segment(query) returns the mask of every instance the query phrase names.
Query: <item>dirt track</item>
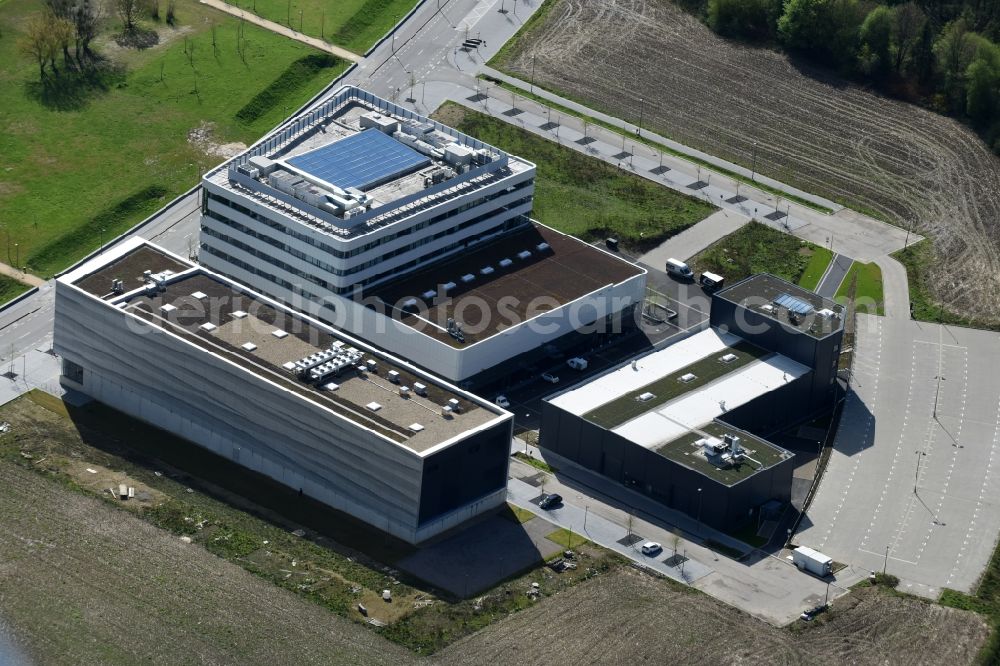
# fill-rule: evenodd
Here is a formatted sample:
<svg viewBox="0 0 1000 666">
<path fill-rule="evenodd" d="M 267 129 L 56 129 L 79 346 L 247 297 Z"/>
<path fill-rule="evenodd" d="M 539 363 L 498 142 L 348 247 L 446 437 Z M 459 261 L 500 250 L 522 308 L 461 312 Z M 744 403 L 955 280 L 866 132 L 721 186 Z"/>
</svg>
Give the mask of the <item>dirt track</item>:
<svg viewBox="0 0 1000 666">
<path fill-rule="evenodd" d="M 413 662 L 412 654 L 359 625 L 349 622 L 260 579 L 194 545 L 185 545 L 176 537 L 122 511 L 62 487 L 5 461 L 0 466 L 0 612 L 16 629 L 17 636 L 40 664 L 125 663 L 254 663 L 403 664 Z"/>
<path fill-rule="evenodd" d="M 956 311 L 1000 322 L 1000 162 L 970 130 L 954 120 L 856 88 L 795 64 L 780 53 L 742 46 L 722 39 L 668 0 L 549 0 L 556 3 L 550 13 L 500 66 L 527 80 L 534 64 L 535 81 L 632 122 L 639 120 L 640 97 L 644 97 L 642 123 L 684 143 L 748 166 L 752 163 L 753 143 L 757 141 L 757 170 L 805 189 L 872 211 L 904 227 L 914 220 L 920 232 L 933 236 L 939 254 L 940 280 L 936 283 L 937 297 Z"/>
<path fill-rule="evenodd" d="M 685 590 L 626 568 L 603 578 L 594 579 L 531 609 L 509 617 L 445 649 L 439 656 L 444 662 L 467 663 L 572 664 L 903 664 L 971 664 L 988 631 L 977 616 L 915 600 L 892 596 L 873 588 L 861 590 L 838 602 L 839 610 L 825 622 L 807 626 L 800 634 L 770 626 L 727 607 L 708 596 Z"/>
</svg>

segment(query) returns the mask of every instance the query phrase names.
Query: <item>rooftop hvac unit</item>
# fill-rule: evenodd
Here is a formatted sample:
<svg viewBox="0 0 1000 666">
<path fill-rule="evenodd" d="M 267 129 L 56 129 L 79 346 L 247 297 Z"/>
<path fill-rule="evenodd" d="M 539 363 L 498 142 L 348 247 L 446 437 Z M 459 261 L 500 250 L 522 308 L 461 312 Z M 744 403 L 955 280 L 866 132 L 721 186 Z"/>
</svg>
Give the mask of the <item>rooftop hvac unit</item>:
<svg viewBox="0 0 1000 666">
<path fill-rule="evenodd" d="M 402 310 L 416 310 L 418 305 L 417 299 L 413 298 L 407 298 L 402 304 Z"/>
<path fill-rule="evenodd" d="M 160 309 L 164 314 L 168 314 L 173 311 L 177 309 L 175 305 L 169 304 L 165 304 L 160 307 Z"/>
<path fill-rule="evenodd" d="M 285 363 L 281 366 L 286 370 L 291 371 L 295 370 L 296 366 L 296 362 L 292 361 L 290 361 Z"/>
<path fill-rule="evenodd" d="M 442 417 L 447 418 L 451 418 L 453 415 L 453 411 L 450 405 L 443 405 L 441 409 L 441 413 Z"/>
<path fill-rule="evenodd" d="M 442 291 L 446 292 L 452 290 L 457 286 L 455 282 L 450 281 L 441 285 Z"/>
<path fill-rule="evenodd" d="M 698 377 L 692 373 L 686 373 L 679 378 L 679 382 L 680 381 L 684 383 L 688 383 L 696 379 Z"/>
<path fill-rule="evenodd" d="M 374 359 L 368 359 L 365 363 L 366 367 L 371 371 L 375 371 L 377 367 L 377 361 Z"/>
<path fill-rule="evenodd" d="M 468 283 L 472 282 L 475 278 L 474 274 L 469 273 L 461 276 L 460 280 L 464 283 Z"/>
<path fill-rule="evenodd" d="M 247 342 L 240 346 L 242 349 L 248 352 L 253 352 L 258 348 L 257 345 L 251 342 Z"/>
<path fill-rule="evenodd" d="M 273 172 L 276 167 L 276 163 L 272 160 L 264 156 L 253 156 L 248 159 L 248 164 L 258 170 L 260 174 L 266 176 Z"/>
<path fill-rule="evenodd" d="M 255 180 L 259 178 L 261 174 L 259 169 L 249 164 L 241 164 L 236 166 L 236 171 L 251 178 Z"/>
<path fill-rule="evenodd" d="M 495 272 L 494 268 L 490 266 L 483 267 L 485 268 L 480 269 L 480 274 L 485 276 L 491 274 Z"/>
<path fill-rule="evenodd" d="M 398 383 L 400 380 L 400 376 L 398 372 L 394 370 L 390 370 L 387 374 L 388 379 L 393 383 Z"/>
<path fill-rule="evenodd" d="M 723 436 L 723 440 L 726 446 L 734 456 L 742 452 L 741 442 L 741 438 L 734 434 L 728 433 Z"/>
<path fill-rule="evenodd" d="M 190 295 L 194 298 L 198 300 L 203 300 L 208 297 L 207 296 L 204 292 L 199 291 L 195 291 Z"/>
<path fill-rule="evenodd" d="M 231 313 L 231 317 L 238 319 L 246 318 L 248 316 L 247 312 L 240 310 L 236 310 Z"/>
<path fill-rule="evenodd" d="M 199 327 L 202 331 L 210 332 L 216 329 L 217 327 L 216 325 L 210 322 L 206 322 Z"/>
<path fill-rule="evenodd" d="M 545 242 L 543 242 L 536 245 L 536 250 L 540 252 L 544 252 L 550 249 L 550 245 Z"/>
<path fill-rule="evenodd" d="M 286 331 L 278 329 L 274 329 L 270 334 L 276 338 L 282 339 L 290 335 Z"/>
<path fill-rule="evenodd" d="M 507 258 L 503 258 L 498 262 L 500 267 L 505 268 L 510 267 L 513 263 L 512 259 Z"/>
<path fill-rule="evenodd" d="M 379 411 L 382 407 L 379 403 L 373 401 L 367 404 L 365 407 L 371 411 L 375 412 Z"/>
<path fill-rule="evenodd" d="M 531 255 L 531 251 L 525 250 L 518 253 L 517 256 L 519 259 L 524 260 L 529 259 Z"/>
<path fill-rule="evenodd" d="M 737 360 L 737 355 L 733 353 L 727 353 L 719 358 L 720 361 L 724 363 L 731 363 Z"/>
<path fill-rule="evenodd" d="M 641 402 L 647 402 L 655 398 L 655 394 L 649 392 L 645 392 L 637 396 L 637 400 Z"/>
<path fill-rule="evenodd" d="M 423 430 L 424 428 L 425 427 L 418 423 L 413 423 L 408 426 L 408 429 L 414 432 L 419 432 Z"/>
<path fill-rule="evenodd" d="M 339 389 L 339 384 L 333 383 L 334 382 L 331 382 L 324 384 L 322 388 L 325 390 L 330 391 L 335 391 Z"/>
<path fill-rule="evenodd" d="M 427 387 L 421 383 L 417 382 L 413 384 L 413 389 L 415 393 L 422 396 L 426 396 L 427 392 Z"/>
<path fill-rule="evenodd" d="M 453 398 L 449 399 L 447 403 L 449 407 L 451 407 L 452 411 L 456 412 L 460 412 L 460 404 L 459 400 Z"/>
<path fill-rule="evenodd" d="M 765 304 L 761 306 L 761 310 L 768 313 L 772 313 L 775 309 L 773 305 L 769 304 Z"/>
<path fill-rule="evenodd" d="M 120 294 L 124 292 L 124 284 L 122 280 L 118 278 L 112 280 L 111 292 L 115 294 Z"/>
<path fill-rule="evenodd" d="M 400 386 L 399 389 L 399 394 L 400 396 L 405 398 L 409 397 L 410 392 L 410 388 L 407 386 Z"/>
<path fill-rule="evenodd" d="M 431 300 L 436 296 L 437 292 L 432 290 L 428 290 L 424 292 L 423 291 L 422 298 L 425 300 Z"/>
</svg>

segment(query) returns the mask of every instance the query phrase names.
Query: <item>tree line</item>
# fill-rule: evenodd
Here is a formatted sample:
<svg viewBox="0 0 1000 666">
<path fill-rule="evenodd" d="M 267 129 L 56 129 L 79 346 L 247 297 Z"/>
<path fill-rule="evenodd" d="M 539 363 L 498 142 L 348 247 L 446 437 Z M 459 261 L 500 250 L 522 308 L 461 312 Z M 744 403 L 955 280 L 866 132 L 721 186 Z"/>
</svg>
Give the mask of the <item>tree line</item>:
<svg viewBox="0 0 1000 666">
<path fill-rule="evenodd" d="M 1000 149 L 1000 0 L 712 0 L 707 0 L 700 7 L 709 26 L 720 35 L 756 42 L 781 44 L 787 49 L 846 75 L 866 82 L 892 94 L 966 120 L 977 129 L 997 154 Z M 681 2 L 691 8 L 691 1 Z"/>
</svg>

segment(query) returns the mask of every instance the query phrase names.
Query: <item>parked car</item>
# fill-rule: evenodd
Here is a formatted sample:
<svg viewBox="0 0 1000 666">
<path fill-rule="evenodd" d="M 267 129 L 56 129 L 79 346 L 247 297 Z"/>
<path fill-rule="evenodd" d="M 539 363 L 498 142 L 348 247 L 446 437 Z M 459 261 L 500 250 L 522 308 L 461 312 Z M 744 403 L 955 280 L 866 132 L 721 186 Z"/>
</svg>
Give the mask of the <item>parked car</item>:
<svg viewBox="0 0 1000 666">
<path fill-rule="evenodd" d="M 574 357 L 567 360 L 567 364 L 570 368 L 581 371 L 586 369 L 588 365 L 587 360 L 581 357 Z"/>
<path fill-rule="evenodd" d="M 562 497 L 557 494 L 546 494 L 539 503 L 539 507 L 544 510 L 548 510 L 562 504 Z"/>
<path fill-rule="evenodd" d="M 666 263 L 666 272 L 671 275 L 683 280 L 694 280 L 694 274 L 690 267 L 686 263 L 674 258 L 669 258 Z"/>
<path fill-rule="evenodd" d="M 510 406 L 510 402 L 508 398 L 504 395 L 498 395 L 495 401 L 496 404 L 502 408 L 507 408 Z"/>
<path fill-rule="evenodd" d="M 641 552 L 645 555 L 650 556 L 654 556 L 662 551 L 662 547 L 660 543 L 651 541 L 644 543 L 641 547 Z"/>
<path fill-rule="evenodd" d="M 542 379 L 552 384 L 556 384 L 560 381 L 559 377 L 550 373 L 546 372 L 541 375 Z"/>
</svg>

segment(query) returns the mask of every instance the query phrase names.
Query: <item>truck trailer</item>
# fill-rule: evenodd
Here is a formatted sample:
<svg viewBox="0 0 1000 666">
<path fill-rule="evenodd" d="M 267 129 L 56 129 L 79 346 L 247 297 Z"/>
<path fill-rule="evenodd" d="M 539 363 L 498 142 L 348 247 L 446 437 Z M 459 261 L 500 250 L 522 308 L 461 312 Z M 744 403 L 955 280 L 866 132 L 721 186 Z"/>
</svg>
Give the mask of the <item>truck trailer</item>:
<svg viewBox="0 0 1000 666">
<path fill-rule="evenodd" d="M 832 573 L 832 569 L 833 559 L 811 548 L 804 546 L 800 546 L 793 550 L 792 555 L 792 561 L 801 571 L 808 571 L 820 577 L 824 577 Z"/>
</svg>

